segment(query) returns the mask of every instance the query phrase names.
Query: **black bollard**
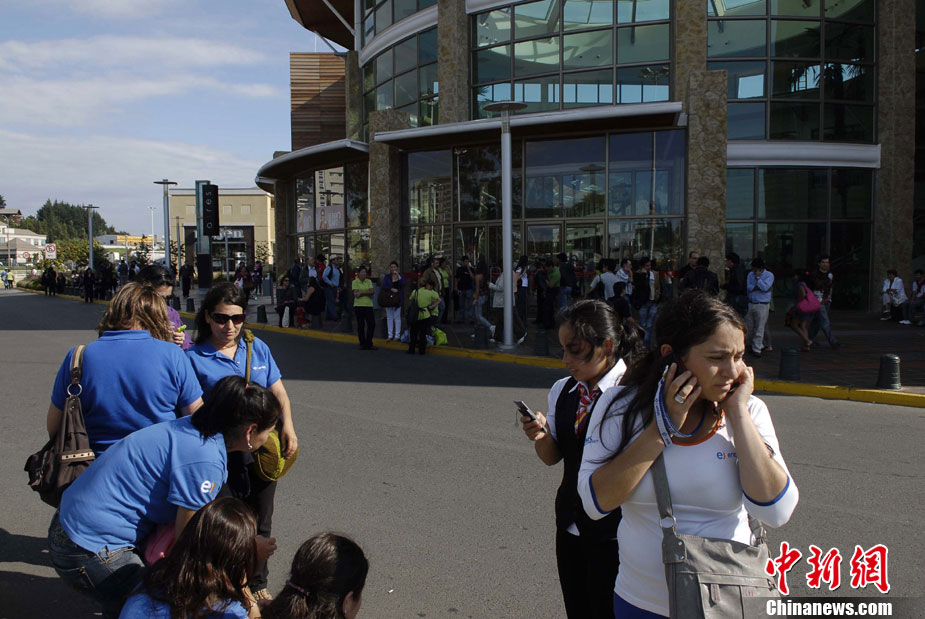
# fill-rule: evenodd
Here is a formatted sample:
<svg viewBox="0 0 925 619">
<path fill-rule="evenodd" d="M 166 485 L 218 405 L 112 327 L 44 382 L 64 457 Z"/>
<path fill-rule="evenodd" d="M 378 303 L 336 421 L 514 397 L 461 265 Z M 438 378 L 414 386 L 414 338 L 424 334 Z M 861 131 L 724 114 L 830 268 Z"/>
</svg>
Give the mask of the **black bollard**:
<svg viewBox="0 0 925 619">
<path fill-rule="evenodd" d="M 887 354 L 880 357 L 880 365 L 877 383 L 877 389 L 898 390 L 902 388 L 900 380 L 900 359 L 898 355 L 892 354 Z"/>
<path fill-rule="evenodd" d="M 190 313 L 194 313 L 196 312 L 194 299 L 192 298 L 187 298 L 186 309 L 186 311 Z"/>
<path fill-rule="evenodd" d="M 474 329 L 474 336 L 473 347 L 477 349 L 487 349 L 489 345 L 489 337 L 490 331 L 484 324 L 477 324 Z"/>
<path fill-rule="evenodd" d="M 267 317 L 266 309 L 264 305 L 257 305 L 257 322 L 262 324 L 266 324 L 268 322 Z"/>
<path fill-rule="evenodd" d="M 171 298 L 171 306 L 172 306 L 174 310 L 179 311 L 180 309 L 180 302 L 178 297 L 174 296 L 172 297 Z"/>
<path fill-rule="evenodd" d="M 801 381 L 800 364 L 800 351 L 793 349 L 782 349 L 781 354 L 778 378 L 782 380 L 797 381 Z"/>
<path fill-rule="evenodd" d="M 549 356 L 549 346 L 547 332 L 545 329 L 538 329 L 535 334 L 534 347 L 534 355 L 539 356 Z"/>
</svg>

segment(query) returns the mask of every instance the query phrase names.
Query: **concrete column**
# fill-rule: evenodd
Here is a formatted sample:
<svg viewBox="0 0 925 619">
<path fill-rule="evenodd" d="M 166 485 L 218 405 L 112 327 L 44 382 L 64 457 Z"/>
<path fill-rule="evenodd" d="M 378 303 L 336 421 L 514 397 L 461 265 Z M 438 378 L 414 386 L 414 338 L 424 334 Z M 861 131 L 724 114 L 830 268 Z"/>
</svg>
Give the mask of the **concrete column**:
<svg viewBox="0 0 925 619">
<path fill-rule="evenodd" d="M 879 309 L 881 284 L 887 268 L 896 268 L 904 282 L 911 282 L 913 239 L 913 215 L 915 136 L 915 82 L 916 76 L 915 53 L 915 0 L 881 0 L 878 4 L 879 51 L 878 72 L 878 124 L 881 149 L 881 166 L 877 174 L 874 214 L 872 278 L 870 301 L 872 309 Z"/>
<path fill-rule="evenodd" d="M 362 130 L 363 126 L 363 82 L 362 71 L 358 62 L 358 53 L 354 51 L 348 51 L 345 57 L 345 102 L 346 124 L 346 138 L 356 140 L 363 140 Z"/>
<path fill-rule="evenodd" d="M 687 193 L 686 197 L 687 219 L 686 243 L 681 262 L 683 264 L 689 251 L 697 250 L 701 255 L 709 257 L 711 270 L 723 276 L 725 245 L 726 204 L 727 72 L 697 70 L 690 73 L 687 88 L 689 95 L 686 103 L 688 126 Z"/>
<path fill-rule="evenodd" d="M 405 113 L 390 109 L 372 112 L 369 117 L 370 138 L 369 149 L 369 189 L 370 233 L 370 249 L 372 273 L 377 275 L 387 272 L 389 263 L 393 260 L 399 260 L 401 255 L 401 165 L 399 149 L 383 143 L 374 142 L 375 132 L 410 128 L 410 117 Z"/>
<path fill-rule="evenodd" d="M 701 0 L 674 0 L 675 13 L 673 21 L 674 33 L 674 61 L 672 67 L 673 87 L 673 100 L 686 101 L 691 75 L 695 72 L 706 70 L 707 57 L 707 19 L 706 4 Z"/>
<path fill-rule="evenodd" d="M 295 232 L 296 226 L 294 215 L 294 189 L 292 180 L 280 180 L 275 183 L 275 241 L 274 264 L 279 275 L 290 267 L 297 256 L 297 239 L 290 234 Z"/>
<path fill-rule="evenodd" d="M 465 8 L 465 2 L 461 0 L 438 0 L 438 67 L 439 93 L 439 120 L 441 124 L 466 121 L 470 119 L 469 104 L 469 59 L 468 18 Z"/>
</svg>

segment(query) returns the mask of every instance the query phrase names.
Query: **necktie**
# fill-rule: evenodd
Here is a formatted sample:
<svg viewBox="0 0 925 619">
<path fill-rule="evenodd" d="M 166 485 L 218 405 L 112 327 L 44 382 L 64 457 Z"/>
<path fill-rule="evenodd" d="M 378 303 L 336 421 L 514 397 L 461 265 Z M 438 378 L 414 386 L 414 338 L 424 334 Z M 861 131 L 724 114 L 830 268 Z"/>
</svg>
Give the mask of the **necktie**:
<svg viewBox="0 0 925 619">
<path fill-rule="evenodd" d="M 600 388 L 596 386 L 589 394 L 584 384 L 578 383 L 578 389 L 581 396 L 579 406 L 576 413 L 576 417 L 574 427 L 576 435 L 579 435 L 588 421 L 588 414 L 592 405 L 601 394 L 602 392 Z"/>
</svg>

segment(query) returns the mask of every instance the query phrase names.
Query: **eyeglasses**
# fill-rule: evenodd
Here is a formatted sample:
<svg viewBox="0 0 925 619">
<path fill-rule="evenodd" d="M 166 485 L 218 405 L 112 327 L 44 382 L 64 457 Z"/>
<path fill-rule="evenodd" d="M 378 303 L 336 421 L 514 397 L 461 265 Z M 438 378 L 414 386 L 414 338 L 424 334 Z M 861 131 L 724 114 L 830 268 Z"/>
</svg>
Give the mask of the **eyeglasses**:
<svg viewBox="0 0 925 619">
<path fill-rule="evenodd" d="M 212 320 L 221 325 L 225 325 L 230 319 L 234 325 L 241 325 L 245 320 L 246 316 L 244 313 L 232 315 L 210 312 Z"/>
</svg>

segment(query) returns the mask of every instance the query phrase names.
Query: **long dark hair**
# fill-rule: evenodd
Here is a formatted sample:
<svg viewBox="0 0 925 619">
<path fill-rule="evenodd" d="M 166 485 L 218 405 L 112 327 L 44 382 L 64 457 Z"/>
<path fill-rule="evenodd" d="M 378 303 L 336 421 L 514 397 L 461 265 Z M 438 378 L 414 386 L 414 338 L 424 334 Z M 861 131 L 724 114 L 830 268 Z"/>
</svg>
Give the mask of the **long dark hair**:
<svg viewBox="0 0 925 619">
<path fill-rule="evenodd" d="M 170 604 L 171 616 L 189 618 L 210 617 L 226 608 L 233 602 L 238 602 L 247 608 L 246 584 L 255 572 L 257 558 L 256 535 L 256 521 L 252 511 L 240 499 L 226 497 L 216 499 L 199 510 L 188 523 L 176 541 L 169 555 L 152 566 L 146 575 L 142 586 L 152 598 Z"/>
<path fill-rule="evenodd" d="M 281 414 L 281 406 L 275 395 L 267 389 L 253 382 L 247 384 L 242 376 L 230 375 L 218 381 L 205 400 L 203 405 L 192 415 L 192 424 L 205 438 L 221 433 L 228 439 L 234 440 L 239 439 L 251 424 L 256 424 L 258 431 L 262 432 L 276 424 Z"/>
<path fill-rule="evenodd" d="M 230 282 L 222 282 L 212 287 L 206 295 L 198 312 L 195 319 L 196 332 L 194 343 L 201 344 L 208 340 L 211 334 L 211 329 L 206 319 L 207 313 L 211 313 L 219 304 L 235 305 L 241 307 L 246 313 L 248 297 L 247 293 Z"/>
<path fill-rule="evenodd" d="M 139 271 L 135 281 L 148 284 L 156 289 L 162 286 L 175 286 L 173 274 L 169 270 L 162 266 L 157 264 L 152 264 L 146 266 Z"/>
<path fill-rule="evenodd" d="M 357 601 L 361 596 L 368 572 L 369 564 L 361 548 L 351 539 L 335 533 L 324 533 L 315 536 L 303 543 L 294 556 L 289 580 L 284 588 L 270 604 L 263 609 L 262 616 L 266 619 L 344 619 L 343 602 L 351 592 Z"/>
<path fill-rule="evenodd" d="M 629 443 L 635 433 L 648 426 L 653 420 L 653 400 L 664 369 L 673 362 L 678 361 L 693 347 L 706 341 L 721 325 L 728 324 L 746 333 L 742 317 L 731 307 L 715 297 L 700 290 L 688 290 L 676 299 L 662 305 L 658 312 L 655 323 L 656 346 L 636 362 L 630 365 L 620 384 L 627 387 L 613 401 L 605 414 L 605 419 L 614 416 L 622 416 L 621 441 L 609 459 L 619 454 Z M 663 357 L 659 350 L 666 344 L 672 347 L 672 354 Z"/>
<path fill-rule="evenodd" d="M 618 314 L 608 303 L 594 299 L 577 300 L 560 313 L 558 320 L 560 326 L 567 324 L 572 330 L 575 340 L 586 342 L 591 346 L 584 361 L 590 360 L 596 350 L 604 345 L 605 340 L 609 339 L 613 341 L 613 362 L 622 358 L 627 365 L 632 364 L 645 351 L 642 347 L 642 338 L 637 327 L 633 326 L 628 328 L 622 323 Z"/>
</svg>

